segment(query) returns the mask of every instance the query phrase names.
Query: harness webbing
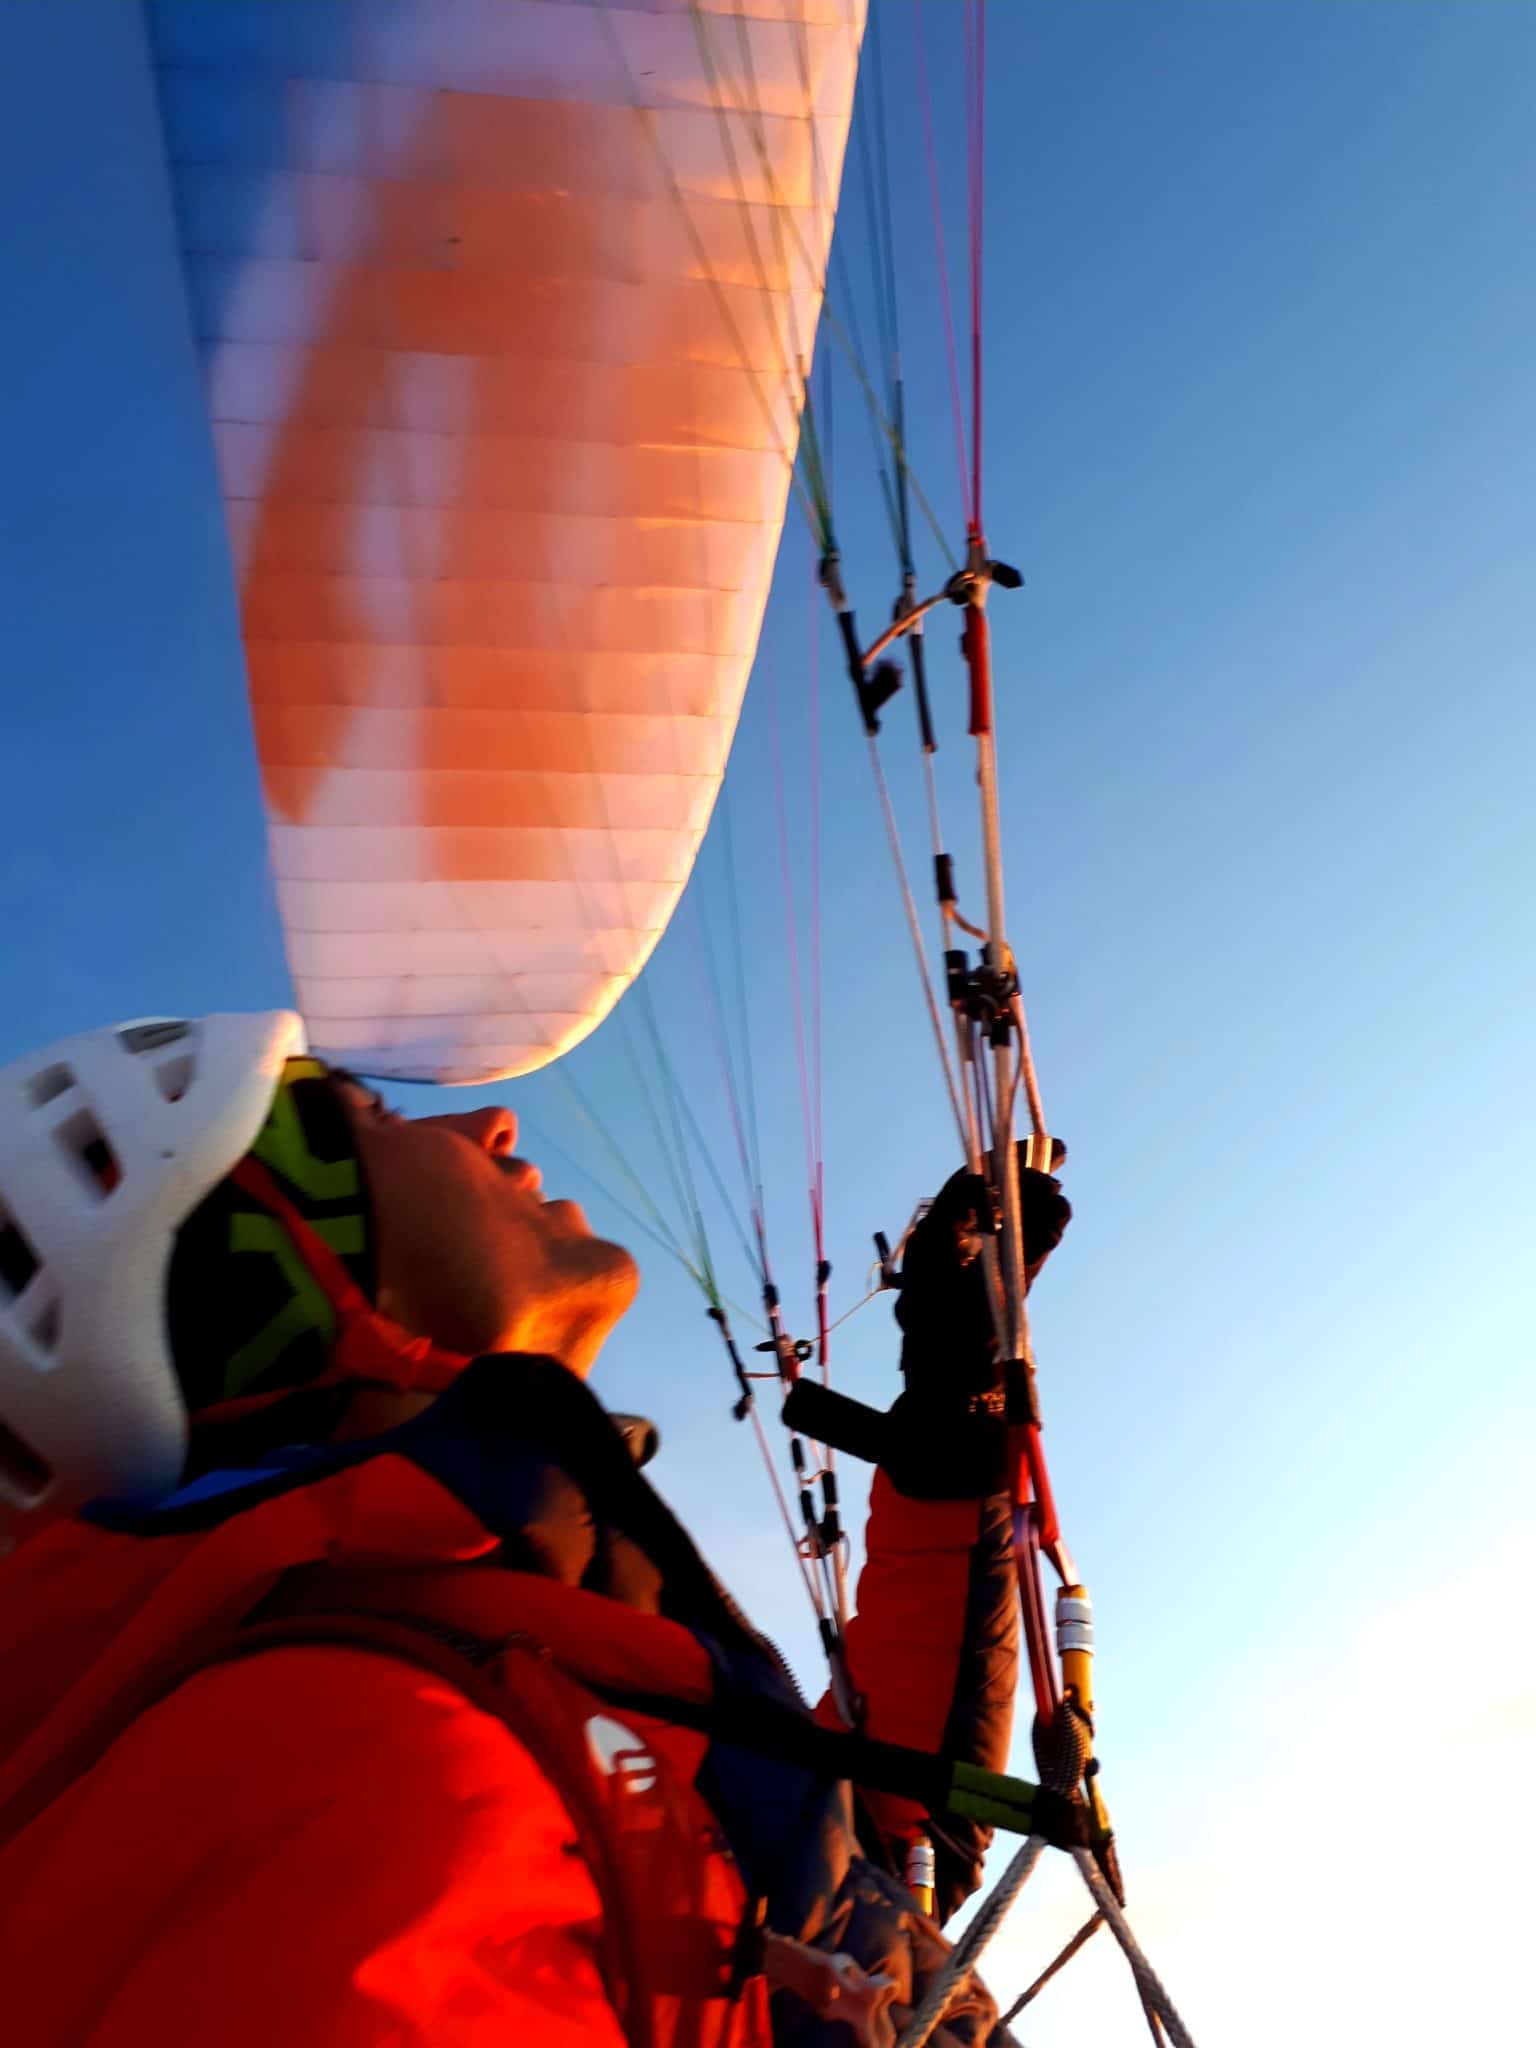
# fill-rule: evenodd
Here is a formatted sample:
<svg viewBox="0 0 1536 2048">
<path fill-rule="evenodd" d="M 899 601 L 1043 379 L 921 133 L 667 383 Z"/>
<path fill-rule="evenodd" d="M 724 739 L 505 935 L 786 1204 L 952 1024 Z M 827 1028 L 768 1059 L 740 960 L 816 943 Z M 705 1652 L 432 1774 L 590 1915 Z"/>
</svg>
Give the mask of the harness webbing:
<svg viewBox="0 0 1536 2048">
<path fill-rule="evenodd" d="M 935 1818 L 971 1819 L 1068 1850 L 1093 1850 L 1091 1818 L 1082 1803 L 1033 1782 L 906 1746 L 828 1728 L 778 1702 L 735 1688 L 719 1688 L 710 1700 L 619 1687 L 576 1673 L 583 1687 L 617 1708 L 675 1723 L 774 1761 L 799 1767 L 828 1782 L 843 1782 L 921 1803 Z M 451 1679 L 476 1705 L 509 1689 L 498 1683 L 492 1667 L 504 1655 L 539 1657 L 543 1647 L 522 1632 L 498 1642 L 481 1643 L 419 1615 L 379 1615 L 306 1606 L 304 1611 L 237 1629 L 179 1674 L 177 1684 L 207 1663 L 236 1659 L 281 1647 L 343 1645 L 404 1659 Z"/>
</svg>

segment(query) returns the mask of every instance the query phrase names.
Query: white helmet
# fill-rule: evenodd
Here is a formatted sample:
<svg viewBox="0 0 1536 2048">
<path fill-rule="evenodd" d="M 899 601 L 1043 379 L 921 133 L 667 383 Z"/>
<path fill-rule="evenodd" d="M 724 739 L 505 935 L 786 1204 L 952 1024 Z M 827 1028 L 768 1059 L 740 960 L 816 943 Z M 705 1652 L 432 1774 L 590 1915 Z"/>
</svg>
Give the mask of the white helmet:
<svg viewBox="0 0 1536 2048">
<path fill-rule="evenodd" d="M 178 1483 L 187 1445 L 187 1416 L 170 1354 L 165 1296 L 175 1236 L 181 1225 L 256 1142 L 288 1057 L 304 1052 L 303 1023 L 290 1011 L 212 1016 L 196 1021 L 146 1021 L 80 1034 L 0 1069 L 0 1507 L 20 1511 L 71 1506 L 92 1497 L 151 1498 Z"/>
</svg>

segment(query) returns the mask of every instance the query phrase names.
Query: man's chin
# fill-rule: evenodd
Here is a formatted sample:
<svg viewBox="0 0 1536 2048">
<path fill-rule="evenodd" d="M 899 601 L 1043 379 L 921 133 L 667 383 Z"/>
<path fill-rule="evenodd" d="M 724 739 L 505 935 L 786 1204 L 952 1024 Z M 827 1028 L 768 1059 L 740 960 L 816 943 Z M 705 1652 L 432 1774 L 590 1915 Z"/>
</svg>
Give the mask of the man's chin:
<svg viewBox="0 0 1536 2048">
<path fill-rule="evenodd" d="M 583 1293 L 604 1338 L 634 1303 L 640 1284 L 640 1272 L 633 1255 L 624 1247 L 607 1240 L 589 1236 L 581 1246 L 582 1263 L 589 1280 Z"/>
<path fill-rule="evenodd" d="M 608 1281 L 616 1301 L 615 1320 L 632 1306 L 639 1289 L 641 1276 L 637 1262 L 628 1249 L 610 1241 L 593 1238 L 591 1242 L 594 1253 L 599 1256 L 604 1274 Z"/>
<path fill-rule="evenodd" d="M 634 1257 L 622 1246 L 590 1236 L 569 1242 L 567 1272 L 578 1283 L 569 1301 L 571 1314 L 556 1353 L 581 1378 L 590 1371 L 609 1335 L 632 1305 L 638 1292 L 640 1276 Z"/>
<path fill-rule="evenodd" d="M 624 1246 L 596 1236 L 582 1207 L 576 1201 L 563 1198 L 544 1204 L 544 1213 L 556 1236 L 566 1244 L 568 1253 L 578 1259 L 583 1270 L 592 1273 L 629 1275 L 630 1299 L 640 1283 L 635 1258 Z"/>
</svg>

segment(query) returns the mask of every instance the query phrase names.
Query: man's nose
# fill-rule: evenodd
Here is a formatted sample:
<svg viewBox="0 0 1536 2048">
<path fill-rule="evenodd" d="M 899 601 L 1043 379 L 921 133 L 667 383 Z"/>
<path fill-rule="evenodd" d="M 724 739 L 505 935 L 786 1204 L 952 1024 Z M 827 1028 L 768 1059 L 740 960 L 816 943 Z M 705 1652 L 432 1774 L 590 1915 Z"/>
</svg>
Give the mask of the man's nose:
<svg viewBox="0 0 1536 2048">
<path fill-rule="evenodd" d="M 515 1145 L 518 1127 L 516 1116 L 503 1106 L 490 1106 L 482 1109 L 445 1116 L 437 1120 L 454 1128 L 482 1149 L 498 1157 L 510 1156 Z"/>
</svg>

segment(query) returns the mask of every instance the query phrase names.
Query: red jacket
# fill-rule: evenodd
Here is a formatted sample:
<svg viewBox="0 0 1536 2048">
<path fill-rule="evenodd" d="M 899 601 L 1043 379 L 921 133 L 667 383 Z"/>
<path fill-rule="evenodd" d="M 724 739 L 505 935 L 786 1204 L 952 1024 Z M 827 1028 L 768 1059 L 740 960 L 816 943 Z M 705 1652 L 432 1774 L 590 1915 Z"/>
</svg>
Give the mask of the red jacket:
<svg viewBox="0 0 1536 2048">
<path fill-rule="evenodd" d="M 777 1998 L 771 2031 L 757 1897 L 775 1933 L 884 1965 L 904 1998 L 941 1951 L 893 1882 L 865 1859 L 826 1787 L 796 1789 L 676 1722 L 605 1703 L 604 1693 L 707 1700 L 721 1663 L 771 1657 L 731 1609 L 643 1478 L 577 1446 L 597 1406 L 577 1381 L 541 1361 L 481 1362 L 420 1427 L 173 1501 L 146 1519 L 58 1524 L 0 1567 L 0 1965 L 9 2038 L 36 2048 L 135 2048 L 204 2040 L 228 2048 L 404 2048 L 404 2044 L 812 2042 L 821 2023 L 794 1997 Z M 1016 1650 L 1000 1599 L 990 1504 L 908 1502 L 878 1476 L 850 1654 L 871 1735 L 1003 1763 Z M 628 1594 L 571 1581 L 534 1510 L 567 1472 L 656 1571 L 622 1575 Z M 985 2039 L 992 2009 L 980 1999 L 947 2023 L 947 2039 Z M 878 1821 L 894 1839 L 921 1816 L 887 1800 Z M 315 1613 L 364 1616 L 357 1644 Z M 799 1797 L 815 1803 L 815 1824 L 783 1826 Z"/>
</svg>

